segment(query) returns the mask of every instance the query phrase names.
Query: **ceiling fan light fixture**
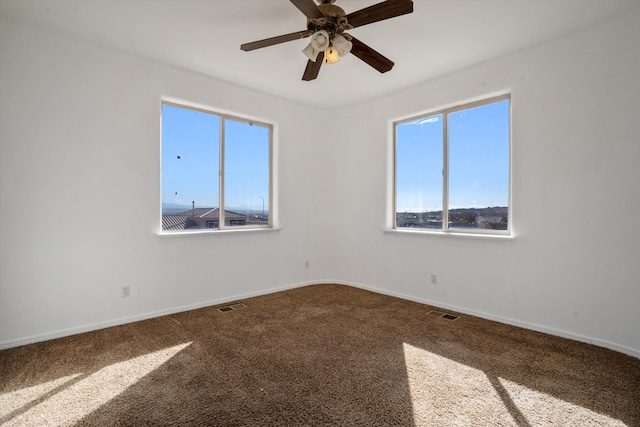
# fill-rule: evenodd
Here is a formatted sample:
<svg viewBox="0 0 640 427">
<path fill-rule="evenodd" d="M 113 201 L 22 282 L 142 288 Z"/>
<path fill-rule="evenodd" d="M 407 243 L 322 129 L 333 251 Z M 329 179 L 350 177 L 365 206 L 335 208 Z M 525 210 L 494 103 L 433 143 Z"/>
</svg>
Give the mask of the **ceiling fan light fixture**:
<svg viewBox="0 0 640 427">
<path fill-rule="evenodd" d="M 310 42 L 302 52 L 312 61 L 315 62 L 319 53 L 319 51 L 315 49 L 314 48 Z"/>
<path fill-rule="evenodd" d="M 343 9 L 333 4 L 337 0 L 289 0 L 293 5 L 306 16 L 306 26 L 303 30 L 242 44 L 240 46 L 241 51 L 249 51 L 305 38 L 310 38 L 310 44 L 301 51 L 309 58 L 301 80 L 308 81 L 316 79 L 323 63 L 333 63 L 338 62 L 340 58 L 350 53 L 381 73 L 389 72 L 395 66 L 392 61 L 359 40 L 344 32 L 355 28 L 408 14 L 413 12 L 413 0 L 385 0 L 373 5 L 347 14 Z"/>
<path fill-rule="evenodd" d="M 316 32 L 311 36 L 311 44 L 314 49 L 318 51 L 325 51 L 329 46 L 330 42 L 330 38 L 328 32 L 324 30 L 320 30 Z"/>
<path fill-rule="evenodd" d="M 332 45 L 325 51 L 325 62 L 328 64 L 337 63 L 340 59 L 340 57 L 336 48 Z"/>
<path fill-rule="evenodd" d="M 346 55 L 351 51 L 352 47 L 352 43 L 344 37 L 340 35 L 335 35 L 332 40 L 332 44 L 337 51 L 339 57 L 342 57 Z"/>
</svg>

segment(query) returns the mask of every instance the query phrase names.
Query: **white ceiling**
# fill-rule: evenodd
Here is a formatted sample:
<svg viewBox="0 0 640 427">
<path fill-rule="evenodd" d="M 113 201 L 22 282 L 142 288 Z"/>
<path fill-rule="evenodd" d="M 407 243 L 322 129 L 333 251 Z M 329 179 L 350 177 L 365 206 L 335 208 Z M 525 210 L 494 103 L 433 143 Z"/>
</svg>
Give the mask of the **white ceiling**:
<svg viewBox="0 0 640 427">
<path fill-rule="evenodd" d="M 307 82 L 301 80 L 307 59 L 301 52 L 309 40 L 298 40 L 249 52 L 242 52 L 239 47 L 243 43 L 306 29 L 306 17 L 288 0 L 0 0 L 0 15 L 3 19 L 39 26 L 46 30 L 202 73 L 308 105 L 320 107 L 345 106 L 380 96 L 579 29 L 639 5 L 638 0 L 414 0 L 414 13 L 354 29 L 349 32 L 396 63 L 389 73 L 381 74 L 351 54 L 336 64 L 323 66 L 316 81 Z M 379 2 L 381 0 L 337 0 L 337 4 L 349 13 Z"/>
</svg>

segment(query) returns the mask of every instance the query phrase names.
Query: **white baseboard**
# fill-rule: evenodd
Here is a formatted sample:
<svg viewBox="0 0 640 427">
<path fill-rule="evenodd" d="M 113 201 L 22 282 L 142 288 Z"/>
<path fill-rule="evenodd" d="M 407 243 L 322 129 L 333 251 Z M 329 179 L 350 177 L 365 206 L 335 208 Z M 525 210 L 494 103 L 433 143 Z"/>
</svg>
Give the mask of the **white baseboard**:
<svg viewBox="0 0 640 427">
<path fill-rule="evenodd" d="M 346 285 L 419 303 L 473 316 L 506 324 L 530 330 L 590 344 L 605 348 L 640 359 L 640 350 L 602 340 L 597 339 L 561 330 L 540 325 L 494 315 L 462 307 L 455 306 L 439 302 L 378 288 L 352 282 L 338 281 L 333 280 L 329 281 L 314 281 L 313 284 L 332 283 Z"/>
<path fill-rule="evenodd" d="M 435 301 L 352 282 L 337 280 L 315 280 L 287 285 L 208 301 L 122 318 L 52 332 L 9 341 L 0 342 L 0 350 L 92 331 L 153 318 L 225 303 L 311 285 L 331 283 L 349 286 L 428 305 L 510 325 L 590 344 L 605 348 L 640 359 L 640 350 L 631 348 L 603 340 L 600 340 L 561 330 L 481 312 L 463 307 L 454 306 Z"/>
<path fill-rule="evenodd" d="M 0 350 L 26 345 L 49 340 L 78 334 L 107 328 L 149 319 L 197 309 L 222 304 L 247 298 L 269 294 L 304 286 L 311 283 L 304 283 L 272 288 L 260 291 L 248 293 L 192 304 L 151 312 L 138 315 L 125 317 L 103 322 L 88 324 L 77 327 L 65 329 L 18 339 L 0 342 Z"/>
</svg>

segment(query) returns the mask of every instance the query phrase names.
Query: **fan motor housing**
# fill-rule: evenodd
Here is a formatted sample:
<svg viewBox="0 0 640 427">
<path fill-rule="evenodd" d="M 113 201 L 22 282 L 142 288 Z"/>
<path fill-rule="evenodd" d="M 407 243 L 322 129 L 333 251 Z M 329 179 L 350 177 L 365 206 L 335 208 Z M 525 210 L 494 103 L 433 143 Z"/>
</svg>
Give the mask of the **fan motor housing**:
<svg viewBox="0 0 640 427">
<path fill-rule="evenodd" d="M 345 11 L 343 9 L 336 5 L 328 3 L 322 3 L 317 7 L 321 10 L 325 16 L 338 17 L 343 16 L 345 15 Z"/>
<path fill-rule="evenodd" d="M 307 26 L 308 30 L 313 31 L 325 30 L 331 34 L 341 34 L 342 32 L 351 28 L 348 23 L 345 11 L 338 6 L 331 4 L 336 0 L 318 0 L 320 4 L 317 6 L 325 16 L 317 19 L 313 18 L 309 18 L 307 21 Z"/>
</svg>

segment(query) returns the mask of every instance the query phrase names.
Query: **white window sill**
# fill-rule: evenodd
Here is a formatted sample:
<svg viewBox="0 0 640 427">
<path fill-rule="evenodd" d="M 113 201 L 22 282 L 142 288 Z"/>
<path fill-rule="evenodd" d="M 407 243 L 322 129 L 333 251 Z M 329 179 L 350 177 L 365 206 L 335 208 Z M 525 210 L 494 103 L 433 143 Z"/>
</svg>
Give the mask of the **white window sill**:
<svg viewBox="0 0 640 427">
<path fill-rule="evenodd" d="M 169 238 L 169 239 L 176 238 L 187 238 L 211 236 L 230 235 L 260 234 L 282 231 L 282 228 L 270 227 L 262 227 L 260 228 L 244 228 L 216 230 L 197 230 L 191 231 L 169 232 L 158 232 L 157 234 L 158 238 L 162 239 Z"/>
<path fill-rule="evenodd" d="M 451 239 L 473 240 L 501 242 L 511 242 L 516 238 L 512 235 L 504 234 L 474 233 L 470 233 L 449 231 L 419 230 L 403 229 L 394 229 L 386 228 L 381 231 L 386 234 L 396 235 L 400 236 L 401 235 L 411 237 L 419 237 Z"/>
</svg>

